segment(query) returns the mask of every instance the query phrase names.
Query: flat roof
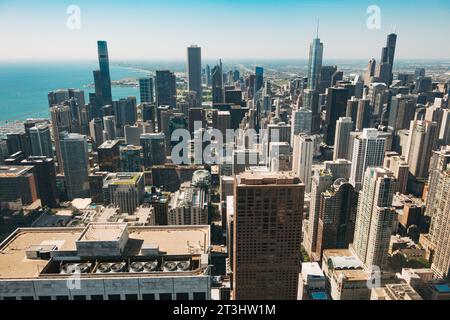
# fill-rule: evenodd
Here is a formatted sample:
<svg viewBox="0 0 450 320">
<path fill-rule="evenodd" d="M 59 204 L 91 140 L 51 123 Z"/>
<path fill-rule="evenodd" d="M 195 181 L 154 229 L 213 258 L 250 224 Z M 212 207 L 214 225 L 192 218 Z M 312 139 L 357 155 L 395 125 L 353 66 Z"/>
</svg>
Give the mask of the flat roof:
<svg viewBox="0 0 450 320">
<path fill-rule="evenodd" d="M 127 223 L 98 223 L 96 224 L 89 224 L 83 232 L 78 241 L 83 241 L 87 242 L 92 241 L 118 241 L 122 236 L 127 227 Z"/>
<path fill-rule="evenodd" d="M 86 228 L 26 228 L 24 229 L 18 229 L 0 244 L 0 280 L 13 279 L 29 279 L 37 278 L 42 270 L 49 262 L 48 260 L 28 259 L 26 256 L 27 249 L 33 246 L 55 245 L 58 251 L 76 251 L 76 241 L 82 236 L 83 232 Z M 207 253 L 210 245 L 209 241 L 210 235 L 210 231 L 209 226 L 160 226 L 152 226 L 148 227 L 128 227 L 129 240 L 142 240 L 140 241 L 128 241 L 127 248 L 127 252 L 129 256 L 139 256 L 142 246 L 151 243 L 158 244 L 160 252 L 167 255 L 194 255 Z M 101 234 L 95 234 L 100 238 Z"/>
</svg>

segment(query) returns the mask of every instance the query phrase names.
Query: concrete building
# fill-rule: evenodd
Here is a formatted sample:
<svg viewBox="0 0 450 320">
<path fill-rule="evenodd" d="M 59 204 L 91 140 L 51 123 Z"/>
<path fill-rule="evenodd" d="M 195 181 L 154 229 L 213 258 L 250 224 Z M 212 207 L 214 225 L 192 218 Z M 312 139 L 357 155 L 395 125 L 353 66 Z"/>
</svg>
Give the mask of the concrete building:
<svg viewBox="0 0 450 320">
<path fill-rule="evenodd" d="M 124 213 L 133 214 L 138 206 L 142 204 L 145 192 L 144 175 L 143 173 L 110 173 L 105 178 L 103 182 L 103 199 L 105 203 L 114 205 L 119 208 L 119 213 Z"/>
<path fill-rule="evenodd" d="M 91 224 L 84 228 L 48 228 L 18 229 L 0 244 L 0 286 L 0 300 L 210 300 L 211 278 L 207 272 L 210 231 L 209 226 L 135 227 L 128 227 L 126 223 Z"/>
<path fill-rule="evenodd" d="M 384 159 L 386 138 L 382 136 L 378 130 L 374 129 L 364 129 L 362 135 L 356 137 L 353 146 L 352 165 L 350 181 L 358 192 L 364 183 L 363 179 L 367 168 L 372 167 L 382 166 Z"/>
<path fill-rule="evenodd" d="M 36 177 L 32 166 L 0 166 L 0 208 L 5 209 L 20 210 L 23 206 L 30 205 L 38 199 L 38 193 Z"/>
<path fill-rule="evenodd" d="M 430 216 L 433 210 L 431 209 L 435 204 L 435 200 L 436 190 L 441 173 L 447 169 L 450 162 L 450 146 L 446 146 L 438 150 L 433 152 L 430 161 L 429 176 L 428 187 L 428 191 L 426 201 L 426 207 L 427 209 L 425 213 L 428 216 Z"/>
<path fill-rule="evenodd" d="M 313 142 L 310 136 L 302 134 L 294 136 L 293 152 L 292 170 L 301 180 L 305 185 L 305 192 L 308 193 L 311 191 L 311 182 L 312 168 L 314 153 L 314 147 Z"/>
<path fill-rule="evenodd" d="M 396 215 L 395 210 L 392 206 L 393 195 L 397 189 L 397 181 L 392 172 L 386 169 L 378 167 L 370 167 L 366 170 L 363 187 L 360 193 L 358 203 L 358 209 L 356 218 L 354 240 L 352 248 L 361 261 L 370 269 L 374 266 L 381 268 L 385 267 L 387 260 L 387 255 L 394 222 Z"/>
<path fill-rule="evenodd" d="M 333 160 L 342 159 L 346 159 L 348 155 L 349 150 L 349 146 L 350 132 L 352 132 L 354 124 L 351 118 L 347 117 L 340 117 L 336 124 L 336 132 L 334 145 Z"/>
<path fill-rule="evenodd" d="M 235 186 L 235 200 L 233 240 L 233 277 L 234 299 L 239 300 L 252 299 L 273 300 L 285 299 L 297 300 L 300 263 L 301 235 L 304 194 L 304 186 L 298 178 L 293 173 L 266 173 L 249 171 L 237 176 Z"/>
<path fill-rule="evenodd" d="M 30 142 L 30 148 L 32 156 L 44 156 L 48 158 L 53 158 L 53 150 L 50 132 L 49 126 L 46 124 L 37 124 L 36 126 L 29 129 L 28 131 Z"/>
<path fill-rule="evenodd" d="M 394 176 L 398 182 L 398 188 L 397 192 L 399 192 L 403 194 L 407 194 L 407 189 L 409 170 L 409 166 L 404 157 L 400 156 L 397 152 L 386 152 L 383 166 L 393 172 Z"/>
</svg>

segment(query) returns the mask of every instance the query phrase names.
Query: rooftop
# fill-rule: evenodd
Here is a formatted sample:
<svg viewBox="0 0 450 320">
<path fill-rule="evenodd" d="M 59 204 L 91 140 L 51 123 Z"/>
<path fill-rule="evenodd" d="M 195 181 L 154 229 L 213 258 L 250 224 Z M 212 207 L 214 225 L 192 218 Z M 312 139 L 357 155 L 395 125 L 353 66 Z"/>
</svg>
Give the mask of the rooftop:
<svg viewBox="0 0 450 320">
<path fill-rule="evenodd" d="M 34 168 L 31 166 L 0 166 L 0 178 L 6 178 L 17 177 L 28 173 Z"/>
<path fill-rule="evenodd" d="M 38 228 L 18 229 L 0 244 L 0 279 L 18 279 L 37 278 L 44 267 L 50 264 L 48 260 L 26 258 L 26 252 L 30 247 L 55 245 L 57 251 L 76 251 L 76 241 L 81 237 L 87 236 L 86 231 L 91 231 L 89 235 L 90 239 L 107 240 L 115 237 L 123 224 L 119 224 L 118 228 L 113 228 L 105 233 L 97 227 L 92 228 Z M 126 256 L 140 256 L 141 249 L 144 244 L 158 244 L 160 252 L 166 255 L 187 255 L 207 253 L 209 248 L 209 226 L 170 226 L 168 227 L 128 227 L 129 238 L 126 250 Z"/>
</svg>

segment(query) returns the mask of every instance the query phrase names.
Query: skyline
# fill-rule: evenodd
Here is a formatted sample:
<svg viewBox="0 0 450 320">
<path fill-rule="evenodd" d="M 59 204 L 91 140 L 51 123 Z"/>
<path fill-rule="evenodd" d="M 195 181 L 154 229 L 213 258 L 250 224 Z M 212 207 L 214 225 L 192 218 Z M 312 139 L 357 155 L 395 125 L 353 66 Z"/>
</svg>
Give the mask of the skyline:
<svg viewBox="0 0 450 320">
<path fill-rule="evenodd" d="M 96 40 L 104 40 L 109 42 L 111 60 L 185 60 L 186 47 L 195 44 L 201 47 L 204 60 L 229 59 L 308 59 L 308 46 L 316 35 L 317 19 L 320 19 L 319 37 L 324 44 L 324 60 L 335 59 L 379 59 L 379 47 L 384 45 L 386 34 L 396 31 L 399 37 L 397 59 L 450 59 L 450 43 L 443 41 L 437 43 L 435 39 L 445 39 L 445 21 L 450 20 L 450 3 L 440 0 L 432 0 L 427 3 L 428 14 L 422 16 L 419 1 L 397 1 L 393 3 L 349 0 L 344 3 L 334 3 L 330 1 L 286 1 L 282 4 L 272 1 L 191 1 L 187 3 L 176 0 L 166 3 L 159 1 L 135 1 L 130 5 L 124 5 L 115 1 L 98 1 L 92 3 L 82 0 L 75 3 L 60 1 L 56 4 L 46 0 L 31 12 L 26 8 L 32 3 L 28 0 L 18 3 L 8 0 L 0 1 L 0 36 L 3 40 L 3 47 L 8 49 L 0 51 L 0 61 L 19 60 L 91 60 L 96 58 Z M 368 17 L 367 8 L 374 4 L 379 6 L 381 11 L 381 29 L 369 30 L 366 24 Z M 67 25 L 67 7 L 74 4 L 80 7 L 80 30 L 68 30 Z M 414 23 L 420 18 L 423 23 Z"/>
</svg>

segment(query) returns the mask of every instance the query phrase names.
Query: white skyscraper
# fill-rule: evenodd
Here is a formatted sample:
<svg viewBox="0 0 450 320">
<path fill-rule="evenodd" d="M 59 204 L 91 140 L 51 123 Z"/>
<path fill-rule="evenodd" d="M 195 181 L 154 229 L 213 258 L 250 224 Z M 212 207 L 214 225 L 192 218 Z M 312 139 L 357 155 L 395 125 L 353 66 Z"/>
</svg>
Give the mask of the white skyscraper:
<svg viewBox="0 0 450 320">
<path fill-rule="evenodd" d="M 366 171 L 363 186 L 359 196 L 357 216 L 356 219 L 354 241 L 351 247 L 362 262 L 369 268 L 376 266 L 382 269 L 386 263 L 389 244 L 396 212 L 392 205 L 393 196 L 397 188 L 397 181 L 392 172 L 384 168 L 376 167 L 369 167 Z"/>
<path fill-rule="evenodd" d="M 333 160 L 342 159 L 346 159 L 348 155 L 349 141 L 350 137 L 350 133 L 353 128 L 353 120 L 349 117 L 342 117 L 337 121 L 336 128 L 336 133 L 335 138 L 334 149 Z"/>
<path fill-rule="evenodd" d="M 380 132 L 376 129 L 364 129 L 362 135 L 355 138 L 353 147 L 352 165 L 350 179 L 350 183 L 354 186 L 356 190 L 360 190 L 363 183 L 364 175 L 365 172 L 368 167 L 374 167 L 383 166 L 385 151 L 385 146 L 386 138 L 380 134 Z"/>
<path fill-rule="evenodd" d="M 293 161 L 292 170 L 302 181 L 306 185 L 305 189 L 308 194 L 311 189 L 311 176 L 313 159 L 314 151 L 314 145 L 313 141 L 310 136 L 302 134 L 294 136 L 293 151 Z"/>
</svg>

